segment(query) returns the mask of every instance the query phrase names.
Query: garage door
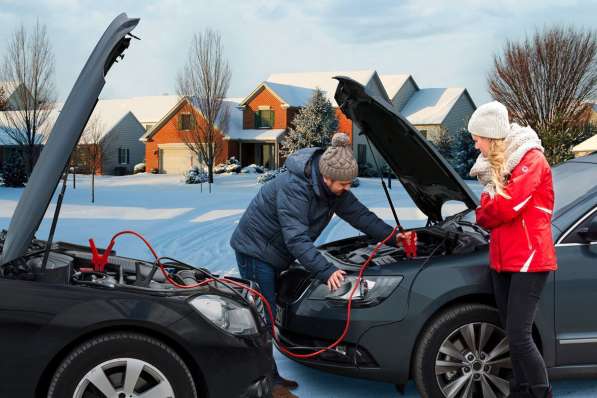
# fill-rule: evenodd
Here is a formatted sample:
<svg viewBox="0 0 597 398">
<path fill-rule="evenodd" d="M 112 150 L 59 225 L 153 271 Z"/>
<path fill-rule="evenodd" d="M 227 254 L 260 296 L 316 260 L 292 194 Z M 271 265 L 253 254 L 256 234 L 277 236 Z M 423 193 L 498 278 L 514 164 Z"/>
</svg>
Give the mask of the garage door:
<svg viewBox="0 0 597 398">
<path fill-rule="evenodd" d="M 193 166 L 198 164 L 197 157 L 194 153 L 187 148 L 160 148 L 160 172 L 170 174 L 182 174 L 188 171 Z"/>
</svg>

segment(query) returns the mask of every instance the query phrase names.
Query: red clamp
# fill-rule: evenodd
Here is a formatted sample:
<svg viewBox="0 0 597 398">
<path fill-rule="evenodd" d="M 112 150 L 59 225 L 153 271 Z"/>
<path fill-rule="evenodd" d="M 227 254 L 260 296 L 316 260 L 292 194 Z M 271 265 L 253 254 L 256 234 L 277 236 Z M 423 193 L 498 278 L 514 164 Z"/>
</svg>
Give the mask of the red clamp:
<svg viewBox="0 0 597 398">
<path fill-rule="evenodd" d="M 401 238 L 401 242 L 404 248 L 405 253 L 407 257 L 417 257 L 417 237 L 416 232 L 410 231 L 403 234 Z"/>
<path fill-rule="evenodd" d="M 90 247 L 92 254 L 92 260 L 91 260 L 93 267 L 94 272 L 104 272 L 104 269 L 108 261 L 108 258 L 112 250 L 112 248 L 115 242 L 112 240 L 101 256 L 96 247 L 93 239 L 89 239 Z"/>
</svg>

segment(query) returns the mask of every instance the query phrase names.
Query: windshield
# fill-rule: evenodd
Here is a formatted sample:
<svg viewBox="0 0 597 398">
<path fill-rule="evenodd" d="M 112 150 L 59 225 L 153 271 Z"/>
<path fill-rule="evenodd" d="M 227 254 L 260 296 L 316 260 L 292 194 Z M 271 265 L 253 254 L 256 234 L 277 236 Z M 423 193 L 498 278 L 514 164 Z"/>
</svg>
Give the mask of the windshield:
<svg viewBox="0 0 597 398">
<path fill-rule="evenodd" d="M 552 168 L 555 198 L 554 214 L 558 212 L 578 198 L 589 193 L 590 191 L 597 192 L 597 167 L 594 163 L 568 162 Z"/>
</svg>

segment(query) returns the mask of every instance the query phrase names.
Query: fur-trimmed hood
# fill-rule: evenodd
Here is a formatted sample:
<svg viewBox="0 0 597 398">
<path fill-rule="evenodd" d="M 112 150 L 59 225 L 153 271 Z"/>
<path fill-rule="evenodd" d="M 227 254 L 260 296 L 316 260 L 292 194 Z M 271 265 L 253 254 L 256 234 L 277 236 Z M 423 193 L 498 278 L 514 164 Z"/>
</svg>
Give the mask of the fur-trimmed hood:
<svg viewBox="0 0 597 398">
<path fill-rule="evenodd" d="M 512 123 L 508 134 L 505 139 L 505 162 L 504 177 L 508 176 L 521 160 L 528 151 L 534 149 L 545 151 L 536 132 L 529 126 L 523 127 L 515 123 Z M 472 177 L 476 177 L 485 187 L 486 192 L 487 190 L 492 196 L 495 190 L 491 183 L 491 174 L 489 161 L 480 153 L 469 173 Z"/>
</svg>

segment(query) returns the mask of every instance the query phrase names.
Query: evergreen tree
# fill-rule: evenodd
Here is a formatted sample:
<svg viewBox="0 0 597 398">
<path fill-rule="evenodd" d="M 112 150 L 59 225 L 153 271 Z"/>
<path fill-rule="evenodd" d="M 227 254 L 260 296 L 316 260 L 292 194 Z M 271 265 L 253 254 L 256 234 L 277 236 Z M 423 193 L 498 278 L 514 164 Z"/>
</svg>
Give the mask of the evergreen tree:
<svg viewBox="0 0 597 398">
<path fill-rule="evenodd" d="M 449 163 L 453 165 L 453 154 L 455 147 L 454 139 L 446 129 L 442 129 L 438 142 L 434 144 L 440 153 Z"/>
<path fill-rule="evenodd" d="M 479 152 L 474 147 L 474 142 L 470 133 L 464 128 L 455 134 L 452 140 L 451 161 L 452 165 L 460 176 L 465 179 L 471 179 L 469 172 L 478 157 Z"/>
<path fill-rule="evenodd" d="M 316 89 L 308 104 L 304 108 L 300 109 L 293 122 L 294 126 L 290 128 L 285 138 L 282 142 L 281 149 L 282 154 L 287 156 L 302 148 L 313 147 L 317 146 L 324 148 L 330 145 L 332 135 L 337 131 L 338 121 L 331 103 L 320 89 Z"/>
<path fill-rule="evenodd" d="M 26 168 L 21 155 L 14 150 L 8 159 L 4 164 L 2 171 L 2 179 L 5 186 L 10 187 L 23 187 L 27 180 Z"/>
</svg>

